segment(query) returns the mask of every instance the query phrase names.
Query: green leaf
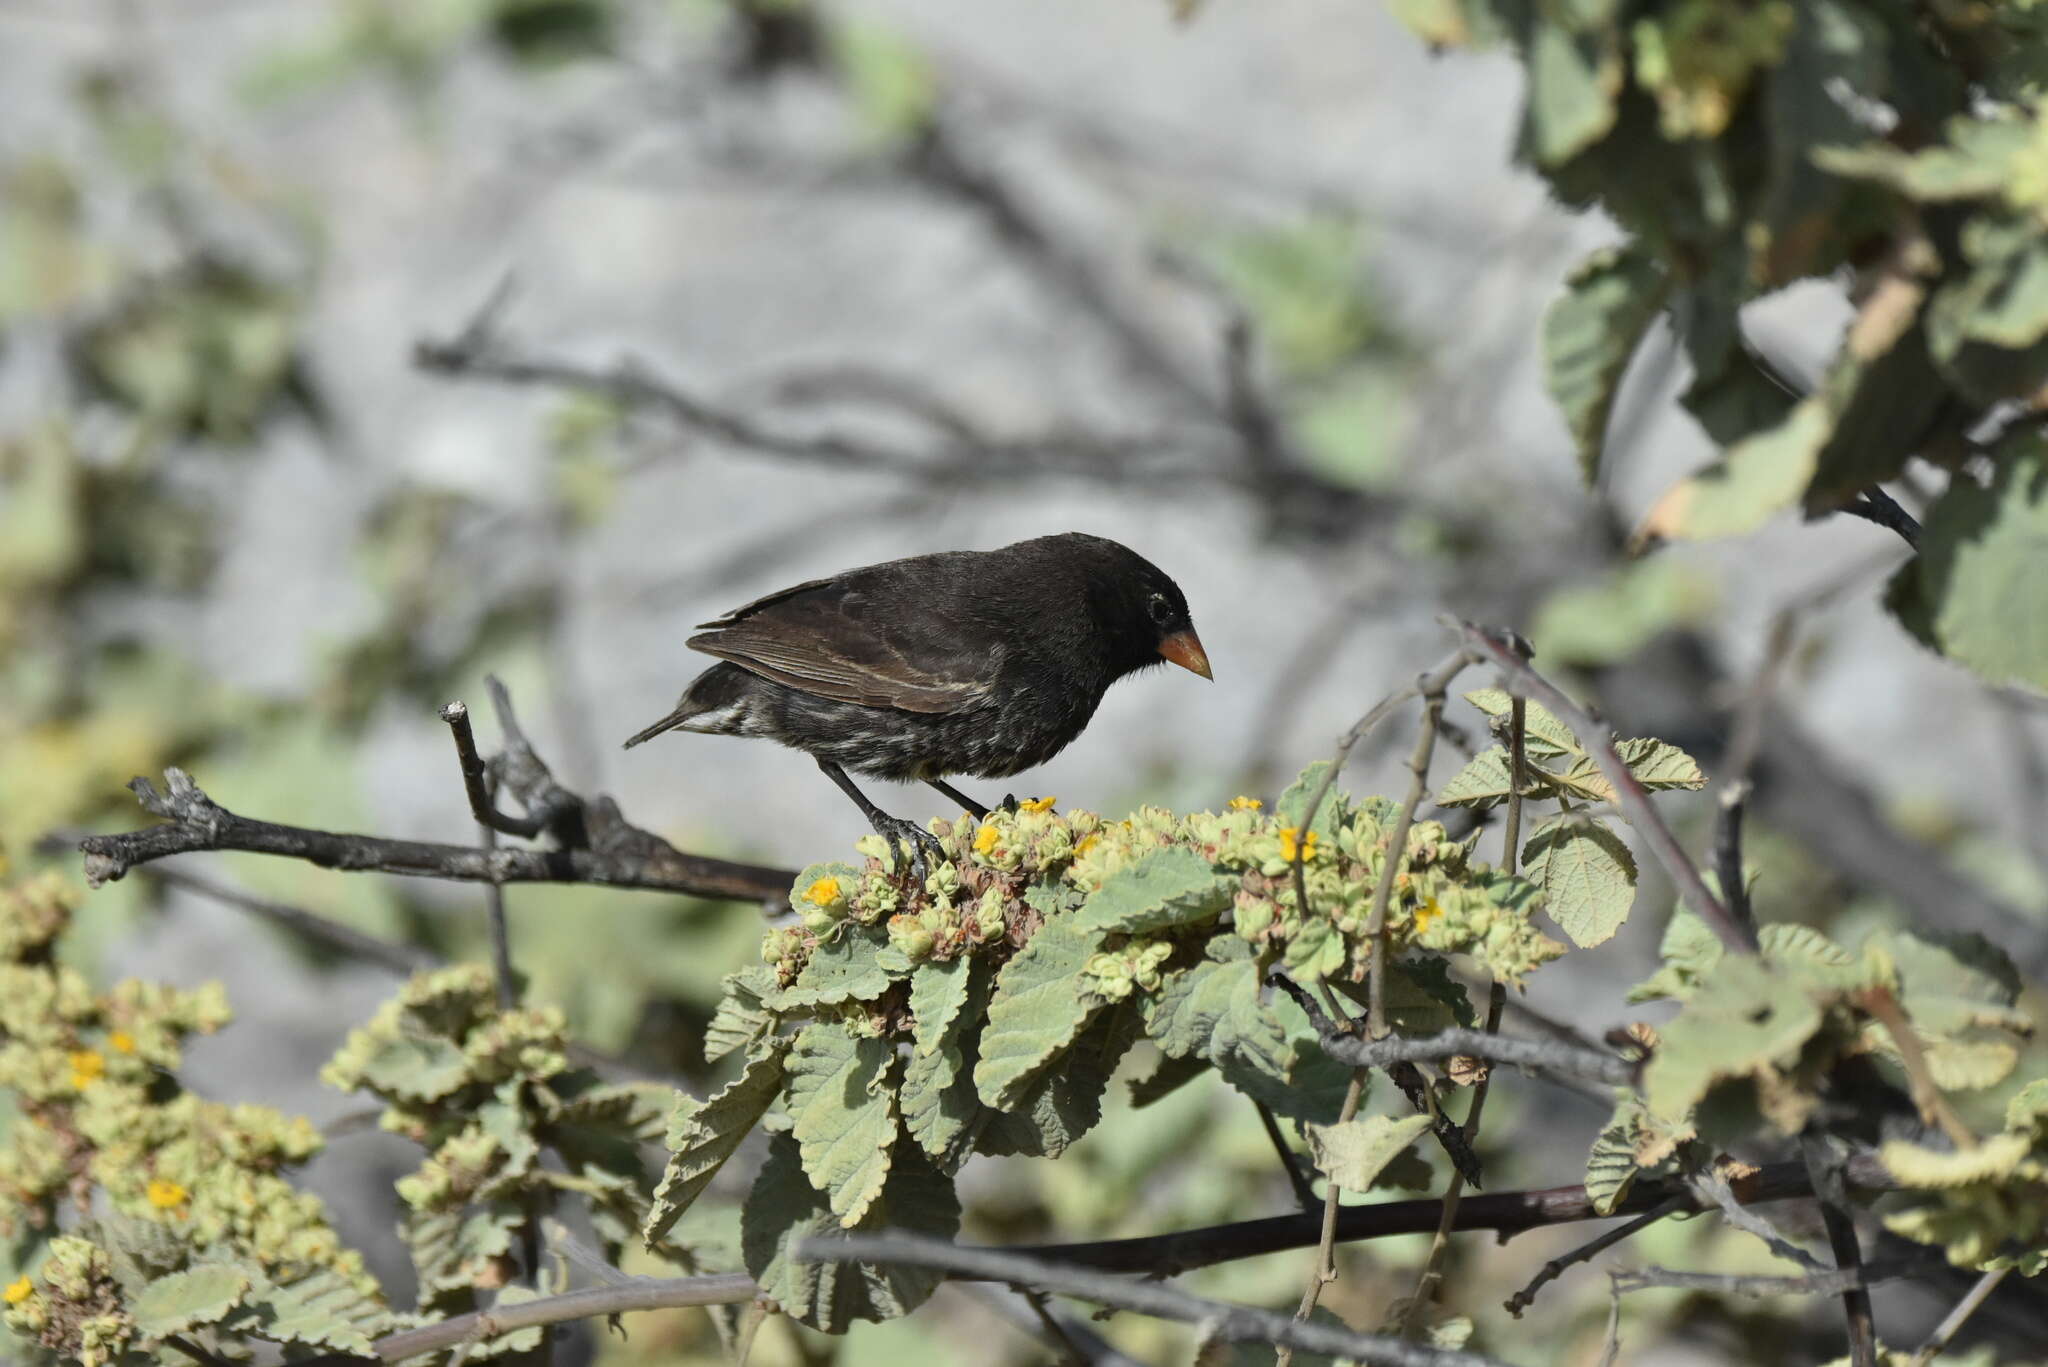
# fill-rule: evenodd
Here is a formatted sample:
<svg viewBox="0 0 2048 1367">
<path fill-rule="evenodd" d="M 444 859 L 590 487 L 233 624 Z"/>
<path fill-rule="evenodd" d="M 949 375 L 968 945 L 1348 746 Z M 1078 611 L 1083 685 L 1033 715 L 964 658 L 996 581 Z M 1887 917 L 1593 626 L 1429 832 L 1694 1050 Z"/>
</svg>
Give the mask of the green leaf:
<svg viewBox="0 0 2048 1367">
<path fill-rule="evenodd" d="M 1084 904 L 1075 923 L 1080 930 L 1098 935 L 1108 933 L 1139 934 L 1194 925 L 1215 919 L 1229 906 L 1238 880 L 1220 875 L 1208 860 L 1189 848 L 1173 846 L 1148 854 L 1112 873 Z"/>
<path fill-rule="evenodd" d="M 461 1047 L 446 1038 L 406 1033 L 376 1039 L 374 1049 L 362 1064 L 361 1075 L 365 1083 L 380 1093 L 411 1100 L 434 1101 L 450 1095 L 469 1081 L 470 1064 Z"/>
<path fill-rule="evenodd" d="M 1696 790 L 1705 786 L 1705 776 L 1694 759 L 1684 751 L 1663 741 L 1645 738 L 1619 740 L 1616 746 L 1617 755 L 1641 785 L 1649 791 Z"/>
<path fill-rule="evenodd" d="M 1422 1037 L 1455 1026 L 1472 1027 L 1477 1021 L 1469 994 L 1464 987 L 1451 978 L 1448 958 L 1430 954 L 1390 962 L 1385 982 L 1385 1012 L 1389 1025 L 1398 1034 Z"/>
<path fill-rule="evenodd" d="M 1323 1123 L 1335 1121 L 1350 1072 L 1327 1058 L 1303 1010 L 1283 993 L 1270 993 L 1262 1003 L 1259 965 L 1251 958 L 1224 962 L 1203 961 L 1170 979 L 1148 1007 L 1146 1031 L 1169 1056 L 1199 1055 L 1210 1060 L 1229 1084 L 1287 1117 Z"/>
<path fill-rule="evenodd" d="M 919 1006 L 918 985 L 926 970 L 913 979 L 912 1008 L 916 1014 L 918 1044 L 909 1061 L 898 1097 L 905 1130 L 947 1174 L 958 1169 L 983 1118 L 983 1110 L 972 1079 L 979 1034 L 990 979 L 983 959 L 953 960 L 963 967 L 940 976 L 940 986 L 927 989 L 942 994 L 945 1005 L 927 1003 L 934 1009 Z"/>
<path fill-rule="evenodd" d="M 980 1153 L 1057 1157 L 1100 1121 L 1102 1098 L 1111 1076 L 1136 1039 L 1138 1014 L 1134 1004 L 1128 1001 L 1099 1013 L 1055 1067 L 1045 1071 L 1008 1112 L 984 1111 L 985 1124 L 976 1143 Z"/>
<path fill-rule="evenodd" d="M 268 1282 L 259 1268 L 245 1262 L 205 1264 L 153 1278 L 134 1300 L 132 1312 L 138 1332 L 153 1340 L 218 1322 L 242 1302 L 243 1295 L 260 1282 Z"/>
<path fill-rule="evenodd" d="M 749 1053 L 772 1032 L 778 1018 L 762 1004 L 775 988 L 774 976 L 766 965 L 757 965 L 726 976 L 723 980 L 721 998 L 704 1035 L 703 1048 L 706 1063 L 715 1062 L 732 1053 Z"/>
<path fill-rule="evenodd" d="M 1321 786 L 1331 767 L 1327 759 L 1310 763 L 1276 801 L 1274 811 L 1276 823 L 1282 827 L 1303 828 L 1310 801 Z M 1340 786 L 1333 783 L 1316 810 L 1314 822 L 1307 823 L 1307 829 L 1329 839 L 1334 835 L 1346 798 Z"/>
<path fill-rule="evenodd" d="M 1796 505 L 1813 479 L 1821 452 L 1835 428 L 1835 415 L 1825 397 L 1817 396 L 1799 402 L 1780 424 L 1735 443 L 1718 462 L 1683 481 L 1660 498 L 1644 521 L 1639 535 L 1676 540 L 1697 540 L 1742 535 L 1756 530 L 1772 515 Z"/>
<path fill-rule="evenodd" d="M 878 999 L 889 987 L 892 975 L 876 956 L 889 945 L 886 930 L 842 922 L 834 938 L 819 941 L 802 971 L 790 986 L 763 999 L 771 1011 L 786 1012 L 799 1008 Z"/>
<path fill-rule="evenodd" d="M 1367 1192 L 1384 1169 L 1433 1125 L 1430 1117 L 1424 1114 L 1395 1119 L 1383 1116 L 1358 1117 L 1339 1125 L 1308 1125 L 1305 1130 L 1316 1167 L 1337 1187 L 1354 1192 Z"/>
<path fill-rule="evenodd" d="M 512 1252 L 518 1227 L 527 1216 L 522 1203 L 500 1200 L 455 1211 L 439 1211 L 412 1215 L 404 1224 L 404 1239 L 412 1254 L 422 1290 L 421 1301 L 423 1309 L 446 1293 L 455 1292 L 466 1297 L 489 1271 L 491 1262 Z"/>
<path fill-rule="evenodd" d="M 1605 825 L 1574 814 L 1559 817 L 1538 828 L 1523 849 L 1524 873 L 1544 889 L 1546 911 L 1577 945 L 1588 948 L 1609 940 L 1625 921 L 1634 902 L 1637 867 L 1625 841 Z"/>
<path fill-rule="evenodd" d="M 1660 312 L 1669 290 L 1669 278 L 1652 252 L 1638 244 L 1601 250 L 1586 260 L 1567 279 L 1564 292 L 1545 313 L 1542 338 L 1546 385 L 1563 414 L 1577 445 L 1581 474 L 1590 484 L 1598 473 L 1610 412 L 1627 364 Z"/>
<path fill-rule="evenodd" d="M 1710 977 L 1703 981 L 1677 1017 L 1666 1024 L 1644 1075 L 1644 1098 L 1653 1115 L 1666 1120 L 1679 1120 L 1719 1081 L 1789 1067 L 1805 1043 L 1819 1030 L 1824 1019 L 1819 1005 L 1787 974 L 1749 956 L 1724 956 Z"/>
<path fill-rule="evenodd" d="M 2013 682 L 2048 690 L 2048 613 L 2027 608 L 2038 603 L 2043 564 L 2048 564 L 2048 441 L 2033 436 L 2003 445 L 1992 482 L 1987 488 L 1959 475 L 1933 507 L 1925 521 L 1917 566 L 1918 594 L 1928 613 L 1927 628 L 1940 651 L 1995 683 Z"/>
<path fill-rule="evenodd" d="M 368 1357 L 372 1338 L 394 1328 L 394 1318 L 379 1300 L 348 1278 L 330 1269 L 317 1269 L 283 1286 L 271 1285 L 250 1296 L 246 1313 L 253 1315 L 244 1332 L 278 1343 L 324 1348 Z"/>
<path fill-rule="evenodd" d="M 642 1230 L 646 1243 L 654 1245 L 693 1203 L 778 1097 L 785 1075 L 786 1041 L 781 1041 L 748 1058 L 741 1074 L 706 1101 L 679 1095 L 668 1127 L 667 1146 L 671 1152 Z"/>
<path fill-rule="evenodd" d="M 1820 148 L 1813 153 L 1816 164 L 1839 176 L 1877 180 L 1915 200 L 1933 202 L 1994 196 L 2002 193 L 2011 182 L 2015 163 L 2029 151 L 2034 129 L 2029 123 L 2012 119 L 1993 121 L 1958 118 L 1949 123 L 1947 143 L 1912 153 L 1887 143 L 1872 143 L 1862 147 Z"/>
<path fill-rule="evenodd" d="M 1612 28 L 1603 33 L 1575 33 L 1540 13 L 1531 26 L 1526 49 L 1527 88 L 1521 148 L 1541 168 L 1564 163 L 1604 137 L 1614 126 L 1625 70 Z"/>
<path fill-rule="evenodd" d="M 842 1226 L 806 1178 L 796 1142 L 778 1135 L 741 1210 L 741 1247 L 746 1270 L 760 1284 L 763 1294 L 801 1323 L 830 1334 L 844 1333 L 855 1320 L 879 1321 L 907 1314 L 925 1302 L 942 1279 L 942 1273 L 906 1267 L 821 1262 L 797 1263 L 787 1257 L 790 1243 L 809 1238 L 831 1238 Z M 901 1143 L 888 1166 L 888 1180 L 857 1228 L 915 1233 L 949 1241 L 959 1232 L 960 1206 L 952 1184 L 913 1144 Z"/>
<path fill-rule="evenodd" d="M 1435 798 L 1436 805 L 1444 807 L 1467 807 L 1484 810 L 1504 802 L 1512 791 L 1509 754 L 1503 747 L 1495 746 L 1479 753 L 1438 792 Z"/>
<path fill-rule="evenodd" d="M 1576 736 L 1557 717 L 1539 703 L 1529 701 L 1525 709 L 1525 755 L 1534 758 L 1549 758 L 1583 753 Z M 1513 696 L 1503 689 L 1489 688 L 1470 691 L 1462 697 L 1486 716 L 1495 733 L 1505 741 L 1512 711 Z"/>
<path fill-rule="evenodd" d="M 1674 911 L 1661 939 L 1659 951 L 1662 967 L 1648 979 L 1631 989 L 1625 1000 L 1631 1003 L 1667 998 L 1683 999 L 1691 996 L 1700 981 L 1720 962 L 1725 950 L 1717 935 L 1695 914 L 1682 908 Z"/>
<path fill-rule="evenodd" d="M 1097 937 L 1083 932 L 1071 918 L 1044 922 L 1024 948 L 1001 969 L 984 1027 L 973 1079 L 983 1103 L 999 1110 L 1009 1110 L 1036 1079 L 1076 1039 L 1103 1004 L 1083 994 L 1080 972 L 1096 949 Z"/>
<path fill-rule="evenodd" d="M 899 1126 L 894 1088 L 889 1084 L 896 1051 L 888 1039 L 856 1038 L 837 1022 L 816 1022 L 798 1033 L 788 1060 L 789 1080 L 786 1107 L 793 1121 L 792 1134 L 800 1146 L 803 1167 L 815 1187 L 829 1194 L 829 1206 L 846 1227 L 858 1224 L 885 1184 Z"/>
<path fill-rule="evenodd" d="M 916 1054 L 926 1056 L 936 1053 L 942 1041 L 954 1035 L 953 1024 L 974 991 L 974 978 L 985 975 L 982 959 L 964 955 L 946 961 L 928 961 L 919 965 L 911 977 L 909 1005 L 912 1014 Z"/>
<path fill-rule="evenodd" d="M 1611 1213 L 1618 1202 L 1626 1196 L 1640 1170 L 1636 1157 L 1636 1140 L 1643 1104 L 1634 1096 L 1626 1096 L 1618 1103 L 1614 1116 L 1595 1138 L 1588 1155 L 1585 1188 L 1595 1210 L 1603 1215 Z"/>
</svg>

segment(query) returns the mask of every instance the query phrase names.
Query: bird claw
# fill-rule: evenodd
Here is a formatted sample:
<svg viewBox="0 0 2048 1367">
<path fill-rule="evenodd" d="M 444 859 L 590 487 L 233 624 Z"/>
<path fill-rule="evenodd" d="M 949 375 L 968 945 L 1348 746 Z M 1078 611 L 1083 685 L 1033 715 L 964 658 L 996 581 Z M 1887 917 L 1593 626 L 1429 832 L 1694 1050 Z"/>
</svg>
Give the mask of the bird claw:
<svg viewBox="0 0 2048 1367">
<path fill-rule="evenodd" d="M 907 841 L 911 851 L 910 867 L 914 884 L 921 885 L 929 875 L 930 867 L 927 856 L 943 863 L 947 857 L 944 848 L 938 839 L 927 829 L 909 820 L 885 815 L 875 822 L 876 829 L 890 844 L 892 851 Z"/>
<path fill-rule="evenodd" d="M 1013 816 L 1017 814 L 1019 807 L 1018 799 L 1014 793 L 1006 793 L 999 807 L 1007 814 Z"/>
</svg>

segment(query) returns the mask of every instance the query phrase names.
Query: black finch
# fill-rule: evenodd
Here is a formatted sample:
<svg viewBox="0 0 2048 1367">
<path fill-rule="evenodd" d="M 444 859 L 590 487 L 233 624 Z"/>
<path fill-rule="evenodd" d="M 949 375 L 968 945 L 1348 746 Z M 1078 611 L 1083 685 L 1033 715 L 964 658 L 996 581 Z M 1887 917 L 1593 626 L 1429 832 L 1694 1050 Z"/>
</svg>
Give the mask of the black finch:
<svg viewBox="0 0 2048 1367">
<path fill-rule="evenodd" d="M 1117 542 L 1076 532 L 1028 540 L 991 551 L 928 554 L 857 568 L 770 594 L 708 623 L 687 645 L 722 660 L 693 680 L 670 713 L 624 743 L 629 748 L 669 730 L 766 738 L 810 754 L 886 839 L 912 839 L 918 867 L 935 843 L 922 826 L 885 815 L 856 788 L 846 773 L 928 784 L 981 817 L 986 810 L 942 781 L 948 775 L 1002 778 L 1050 759 L 1083 731 L 1111 683 L 1150 666 L 1170 661 L 1209 679 L 1211 671 L 1180 588 L 1158 568 Z"/>
</svg>

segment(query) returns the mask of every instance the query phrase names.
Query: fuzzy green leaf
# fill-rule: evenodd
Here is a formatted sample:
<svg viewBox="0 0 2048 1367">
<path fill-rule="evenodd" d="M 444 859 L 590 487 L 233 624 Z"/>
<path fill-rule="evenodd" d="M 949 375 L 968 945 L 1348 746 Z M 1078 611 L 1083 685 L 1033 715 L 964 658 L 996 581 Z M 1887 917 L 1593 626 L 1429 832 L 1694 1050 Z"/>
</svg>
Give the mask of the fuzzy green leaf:
<svg viewBox="0 0 2048 1367">
<path fill-rule="evenodd" d="M 879 1321 L 907 1314 L 925 1302 L 942 1279 L 942 1273 L 907 1267 L 823 1262 L 798 1263 L 787 1257 L 790 1243 L 807 1238 L 830 1238 L 843 1226 L 806 1178 L 796 1142 L 786 1136 L 777 1136 L 741 1210 L 741 1247 L 746 1270 L 760 1284 L 763 1294 L 801 1323 L 827 1333 L 843 1334 L 855 1320 Z M 888 1179 L 857 1228 L 908 1232 L 949 1240 L 958 1233 L 960 1207 L 951 1182 L 913 1144 L 901 1143 L 888 1167 Z"/>
<path fill-rule="evenodd" d="M 1007 1112 L 985 1111 L 976 1149 L 987 1154 L 1056 1157 L 1100 1122 L 1102 1097 L 1112 1074 L 1136 1038 L 1138 1015 L 1134 1006 L 1129 1001 L 1100 1012 L 1054 1067 L 1044 1071 Z"/>
<path fill-rule="evenodd" d="M 1139 934 L 1199 924 L 1216 919 L 1230 904 L 1236 881 L 1219 874 L 1206 858 L 1185 847 L 1169 847 L 1147 855 L 1111 874 L 1083 905 L 1074 924 L 1081 930 L 1098 935 L 1109 933 Z"/>
<path fill-rule="evenodd" d="M 1526 756 L 1536 758 L 1550 758 L 1582 753 L 1577 737 L 1557 717 L 1539 703 L 1531 701 L 1526 704 L 1524 728 Z M 1463 695 L 1465 700 L 1488 717 L 1490 725 L 1504 741 L 1512 714 L 1512 695 L 1498 687 L 1469 691 Z"/>
<path fill-rule="evenodd" d="M 784 1079 L 787 1042 L 780 1041 L 748 1059 L 742 1073 L 714 1096 L 704 1100 L 679 1095 L 668 1127 L 667 1142 L 670 1154 L 642 1231 L 646 1243 L 654 1245 L 689 1207 L 777 1099 Z"/>
<path fill-rule="evenodd" d="M 944 962 L 928 961 L 919 965 L 911 977 L 909 1003 L 912 1015 L 916 1054 L 924 1057 L 935 1053 L 943 1040 L 952 1035 L 954 1022 L 974 991 L 974 978 L 985 975 L 984 959 L 964 955 Z"/>
<path fill-rule="evenodd" d="M 2016 682 L 2048 690 L 2048 613 L 2022 607 L 2038 603 L 2042 566 L 2048 563 L 2048 442 L 2028 437 L 2026 444 L 2002 458 L 1989 487 L 1958 477 L 1932 508 L 1924 524 L 1921 555 L 1909 568 L 1917 601 L 1924 605 L 1926 630 L 1936 648 L 1994 683 Z"/>
<path fill-rule="evenodd" d="M 1588 1155 L 1585 1188 L 1595 1210 L 1607 1215 L 1627 1193 L 1640 1170 L 1636 1157 L 1636 1136 L 1643 1103 L 1629 1095 L 1620 1102 L 1613 1117 L 1595 1138 Z"/>
<path fill-rule="evenodd" d="M 1716 1082 L 1791 1064 L 1802 1047 L 1822 1025 L 1821 1007 L 1786 973 L 1749 956 L 1724 956 L 1712 975 L 1703 981 L 1678 1016 L 1666 1024 L 1644 1075 L 1644 1097 L 1653 1115 L 1671 1121 L 1684 1116 Z"/>
<path fill-rule="evenodd" d="M 1643 525 L 1644 533 L 1673 540 L 1708 539 L 1741 535 L 1756 530 L 1772 515 L 1795 505 L 1809 485 L 1818 466 L 1820 452 L 1834 431 L 1835 416 L 1825 396 L 1800 401 L 1782 423 L 1737 442 L 1718 462 L 1672 488 L 1657 503 Z"/>
<path fill-rule="evenodd" d="M 1531 23 L 1526 43 L 1527 88 L 1521 149 L 1540 167 L 1552 167 L 1568 161 L 1601 139 L 1614 127 L 1625 70 L 1613 31 L 1577 33 L 1538 10 Z"/>
<path fill-rule="evenodd" d="M 774 976 L 766 965 L 756 965 L 728 975 L 723 980 L 721 998 L 703 1037 L 703 1053 L 707 1063 L 716 1062 L 729 1054 L 750 1052 L 774 1029 L 776 1017 L 763 1003 L 775 989 Z"/>
<path fill-rule="evenodd" d="M 246 1325 L 238 1318 L 235 1327 L 272 1342 L 323 1348 L 359 1355 L 370 1355 L 370 1339 L 392 1328 L 395 1320 L 380 1301 L 337 1272 L 321 1268 L 282 1286 L 271 1285 L 251 1294 L 246 1311 L 252 1317 Z"/>
<path fill-rule="evenodd" d="M 1625 842 L 1607 826 L 1572 814 L 1555 819 L 1538 828 L 1523 848 L 1524 872 L 1543 889 L 1547 913 L 1581 947 L 1593 947 L 1611 938 L 1627 918 L 1634 900 L 1638 868 Z"/>
<path fill-rule="evenodd" d="M 892 1077 L 896 1051 L 888 1039 L 856 1038 L 837 1022 L 817 1022 L 799 1032 L 787 1063 L 789 1076 L 786 1107 L 793 1121 L 792 1134 L 799 1144 L 804 1168 L 814 1186 L 828 1194 L 831 1211 L 847 1226 L 858 1224 L 885 1184 L 899 1126 Z"/>
<path fill-rule="evenodd" d="M 1080 972 L 1096 950 L 1097 937 L 1084 932 L 1071 918 L 1045 922 L 1027 945 L 1001 969 L 985 1024 L 973 1080 L 983 1103 L 999 1110 L 1009 1110 L 1036 1079 L 1079 1035 L 1103 1004 L 1084 995 Z"/>
<path fill-rule="evenodd" d="M 1509 754 L 1503 747 L 1494 746 L 1478 754 L 1436 794 L 1435 801 L 1438 806 L 1488 809 L 1505 801 L 1512 791 Z"/>
<path fill-rule="evenodd" d="M 461 1047 L 447 1038 L 407 1033 L 378 1038 L 361 1067 L 362 1081 L 380 1093 L 409 1100 L 434 1101 L 452 1094 L 470 1079 L 470 1064 Z"/>
<path fill-rule="evenodd" d="M 886 931 L 842 922 L 835 937 L 820 941 L 792 985 L 763 999 L 771 1011 L 785 1012 L 800 1008 L 877 999 L 888 989 L 892 975 L 876 956 L 889 945 Z"/>
<path fill-rule="evenodd" d="M 1648 791 L 1697 790 L 1705 785 L 1705 776 L 1696 761 L 1683 750 L 1660 740 L 1645 738 L 1619 740 L 1615 751 L 1632 776 Z"/>
<path fill-rule="evenodd" d="M 1143 1076 L 1131 1078 L 1128 1086 L 1130 1106 L 1135 1110 L 1155 1104 L 1212 1070 L 1212 1065 L 1203 1057 L 1193 1054 L 1178 1057 L 1162 1053 L 1153 1069 Z"/>
<path fill-rule="evenodd" d="M 1368 1192 L 1383 1170 L 1433 1125 L 1430 1117 L 1425 1114 L 1396 1119 L 1384 1116 L 1357 1117 L 1340 1125 L 1307 1125 L 1306 1132 L 1316 1167 L 1337 1187 L 1354 1192 Z"/>
<path fill-rule="evenodd" d="M 898 1097 L 905 1131 L 949 1175 L 963 1161 L 984 1114 L 972 1079 L 989 980 L 985 959 L 963 957 L 928 985 L 926 1003 L 920 1006 L 919 985 L 932 965 L 926 965 L 913 980 L 911 1004 L 916 1017 L 918 1043 L 907 1065 Z"/>
<path fill-rule="evenodd" d="M 1329 760 L 1320 760 L 1310 763 L 1276 801 L 1273 813 L 1278 825 L 1302 828 L 1310 801 L 1330 770 Z M 1313 822 L 1307 823 L 1307 829 L 1328 838 L 1334 833 L 1340 812 L 1346 800 L 1340 786 L 1333 784 L 1316 810 Z"/>
<path fill-rule="evenodd" d="M 1649 250 L 1639 246 L 1603 249 L 1582 263 L 1566 281 L 1565 291 L 1546 312 L 1542 337 L 1546 384 L 1553 399 L 1560 407 L 1577 445 L 1581 475 L 1590 483 L 1598 474 L 1610 412 L 1627 364 L 1661 310 L 1669 288 L 1669 277 Z"/>
<path fill-rule="evenodd" d="M 1250 958 L 1221 963 L 1206 960 L 1170 979 L 1150 1005 L 1146 1031 L 1169 1056 L 1199 1055 L 1210 1060 L 1228 1083 L 1282 1115 L 1319 1123 L 1334 1122 L 1350 1073 L 1325 1055 L 1307 1018 L 1291 998 L 1276 992 L 1261 1001 L 1259 966 Z"/>
<path fill-rule="evenodd" d="M 245 1262 L 209 1263 L 153 1278 L 134 1300 L 133 1315 L 137 1330 L 147 1338 L 159 1339 L 220 1321 L 241 1303 L 243 1296 L 254 1286 L 267 1280 L 259 1268 Z"/>
<path fill-rule="evenodd" d="M 1840 176 L 1877 180 L 1914 199 L 1933 202 L 1997 195 L 2009 185 L 2016 160 L 2028 152 L 2033 129 L 2029 123 L 2015 120 L 1991 121 L 1959 118 L 1949 123 L 1947 143 L 1913 152 L 1882 142 L 1859 147 L 1815 149 L 1814 161 L 1824 169 Z"/>
</svg>

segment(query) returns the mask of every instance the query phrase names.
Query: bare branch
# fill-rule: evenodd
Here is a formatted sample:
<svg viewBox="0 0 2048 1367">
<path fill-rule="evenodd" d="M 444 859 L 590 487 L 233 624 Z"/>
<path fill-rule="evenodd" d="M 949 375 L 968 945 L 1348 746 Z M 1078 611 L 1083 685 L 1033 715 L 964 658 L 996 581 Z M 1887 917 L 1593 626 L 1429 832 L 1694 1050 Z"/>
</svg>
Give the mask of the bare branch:
<svg viewBox="0 0 2048 1367">
<path fill-rule="evenodd" d="M 1623 1058 L 1559 1041 L 1507 1035 L 1464 1027 L 1452 1027 L 1425 1037 L 1390 1036 L 1376 1041 L 1345 1034 L 1318 1008 L 1310 1011 L 1324 1049 L 1336 1061 L 1355 1067 L 1386 1067 L 1399 1062 L 1438 1060 L 1461 1056 L 1480 1058 L 1521 1067 L 1584 1076 L 1611 1086 L 1633 1086 L 1638 1067 Z M 1314 1003 L 1295 983 L 1277 976 L 1272 980 L 1309 1011 Z"/>
<path fill-rule="evenodd" d="M 1812 1273 L 1804 1276 L 1738 1275 L 1679 1271 L 1660 1268 L 1618 1269 L 1610 1273 L 1615 1289 L 1621 1293 L 1657 1288 L 1674 1288 L 1753 1297 L 1785 1295 L 1842 1295 L 1865 1291 L 1869 1286 L 1889 1280 L 1937 1274 L 1946 1265 L 1921 1259 L 1867 1264 L 1850 1270 Z"/>
<path fill-rule="evenodd" d="M 86 836 L 77 843 L 85 855 L 85 875 L 91 887 L 117 880 L 139 865 L 186 852 L 236 850 L 299 859 L 326 868 L 485 883 L 555 882 L 591 884 L 774 904 L 785 900 L 794 872 L 683 853 L 653 834 L 628 825 L 611 799 L 600 796 L 584 813 L 590 847 L 546 850 L 516 848 L 496 850 L 323 831 L 244 818 L 217 805 L 182 769 L 168 768 L 162 792 L 144 777 L 129 784 L 146 811 L 165 818 L 167 823 L 124 834 Z"/>
<path fill-rule="evenodd" d="M 1999 1286 L 2012 1270 L 2011 1264 L 1982 1275 L 1963 1298 L 1957 1303 L 1916 1352 L 1908 1367 L 1927 1367 L 1946 1347 L 1953 1337 Z"/>
<path fill-rule="evenodd" d="M 1498 1360 L 1468 1353 L 1427 1348 L 1386 1337 L 1296 1321 L 1272 1311 L 1197 1297 L 1174 1288 L 1145 1281 L 1113 1281 L 1090 1269 L 1067 1266 L 1046 1259 L 903 1234 L 873 1234 L 804 1239 L 790 1253 L 798 1262 L 857 1261 L 930 1268 L 952 1275 L 1036 1288 L 1154 1317 L 1201 1325 L 1208 1338 L 1304 1349 L 1392 1367 L 1500 1367 Z"/>
<path fill-rule="evenodd" d="M 758 1296 L 758 1287 L 743 1273 L 684 1278 L 635 1278 L 626 1282 L 513 1303 L 390 1334 L 373 1341 L 372 1350 L 378 1361 L 392 1363 L 522 1329 L 633 1311 L 744 1303 Z"/>
<path fill-rule="evenodd" d="M 1547 1261 L 1522 1289 L 1509 1298 L 1503 1305 L 1516 1319 L 1533 1303 L 1542 1288 L 1571 1267 L 1588 1261 L 1610 1247 L 1629 1238 L 1661 1220 L 1682 1210 L 1686 1203 L 1684 1195 L 1674 1195 L 1660 1205 L 1625 1223 L 1614 1227 L 1558 1257 Z"/>
<path fill-rule="evenodd" d="M 1882 488 L 1873 484 L 1839 507 L 1839 511 L 1861 518 L 1893 531 L 1915 550 L 1919 548 L 1921 529 L 1919 522 Z"/>
</svg>

